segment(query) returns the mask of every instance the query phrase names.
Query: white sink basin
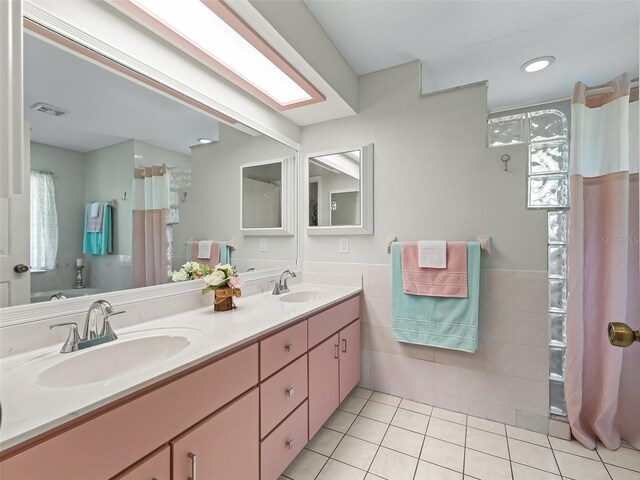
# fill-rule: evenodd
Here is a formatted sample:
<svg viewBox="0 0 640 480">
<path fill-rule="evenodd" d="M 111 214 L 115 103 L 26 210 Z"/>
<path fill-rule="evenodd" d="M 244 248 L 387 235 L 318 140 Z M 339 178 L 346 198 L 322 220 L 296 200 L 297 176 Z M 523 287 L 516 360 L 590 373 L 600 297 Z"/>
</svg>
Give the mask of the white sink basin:
<svg viewBox="0 0 640 480">
<path fill-rule="evenodd" d="M 142 332 L 136 332 L 135 338 L 128 338 L 125 334 L 115 341 L 76 352 L 63 355 L 64 359 L 40 372 L 37 378 L 37 383 L 41 386 L 58 388 L 79 386 L 99 382 L 107 382 L 115 378 L 121 377 L 158 364 L 177 355 L 186 350 L 201 333 L 195 330 L 178 329 L 170 330 Z"/>
<path fill-rule="evenodd" d="M 280 297 L 280 301 L 288 303 L 306 303 L 314 301 L 319 299 L 322 294 L 321 292 L 313 290 L 309 290 L 305 291 L 298 291 L 285 294 Z"/>
</svg>

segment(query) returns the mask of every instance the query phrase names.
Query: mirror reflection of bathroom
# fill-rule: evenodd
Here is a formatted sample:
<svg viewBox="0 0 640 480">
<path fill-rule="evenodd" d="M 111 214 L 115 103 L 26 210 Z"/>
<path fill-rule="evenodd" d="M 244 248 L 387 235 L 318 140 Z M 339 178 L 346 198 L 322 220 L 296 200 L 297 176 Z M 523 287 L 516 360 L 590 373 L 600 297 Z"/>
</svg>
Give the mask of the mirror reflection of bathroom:
<svg viewBox="0 0 640 480">
<path fill-rule="evenodd" d="M 169 282 L 168 271 L 179 269 L 189 258 L 189 244 L 203 239 L 234 245 L 226 249 L 239 272 L 294 264 L 298 252 L 293 238 L 272 239 L 269 252 L 259 252 L 259 239 L 241 237 L 238 222 L 241 192 L 238 173 L 241 165 L 294 156 L 294 150 L 242 124 L 209 113 L 159 93 L 27 33 L 24 40 L 24 110 L 30 136 L 31 188 L 31 303 L 58 298 L 83 296 Z M 282 222 L 282 164 L 275 162 L 246 169 L 248 175 L 245 181 L 261 186 L 259 201 L 255 201 L 251 226 L 280 226 Z M 136 235 L 146 232 L 138 223 L 148 210 L 140 194 L 149 182 L 162 182 L 166 189 L 162 202 L 167 212 L 163 221 L 166 243 L 147 265 L 145 252 L 136 252 Z M 207 216 L 200 213 L 207 205 Z"/>
<path fill-rule="evenodd" d="M 282 227 L 282 161 L 242 167 L 242 228 L 277 228 Z"/>
<path fill-rule="evenodd" d="M 309 157 L 309 226 L 352 226 L 361 224 L 361 150 L 349 151 Z"/>
</svg>

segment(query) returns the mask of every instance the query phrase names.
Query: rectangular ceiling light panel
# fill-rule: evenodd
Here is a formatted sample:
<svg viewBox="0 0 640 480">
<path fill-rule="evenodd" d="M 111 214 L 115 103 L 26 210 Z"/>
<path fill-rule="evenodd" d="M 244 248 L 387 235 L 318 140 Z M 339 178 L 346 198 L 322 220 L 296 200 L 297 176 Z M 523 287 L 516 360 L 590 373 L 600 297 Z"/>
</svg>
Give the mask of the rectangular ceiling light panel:
<svg viewBox="0 0 640 480">
<path fill-rule="evenodd" d="M 271 47 L 237 16 L 220 0 L 115 0 L 115 4 L 149 28 L 221 74 L 262 101 L 279 110 L 284 110 L 322 101 L 324 97 Z"/>
</svg>

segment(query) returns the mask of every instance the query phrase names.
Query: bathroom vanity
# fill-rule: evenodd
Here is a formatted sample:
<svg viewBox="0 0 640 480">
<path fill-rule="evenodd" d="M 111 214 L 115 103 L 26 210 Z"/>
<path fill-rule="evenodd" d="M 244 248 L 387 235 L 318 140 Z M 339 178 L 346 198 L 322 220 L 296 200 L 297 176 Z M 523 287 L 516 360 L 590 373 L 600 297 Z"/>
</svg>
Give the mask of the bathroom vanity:
<svg viewBox="0 0 640 480">
<path fill-rule="evenodd" d="M 2 361 L 3 385 L 2 451 L 0 461 L 0 475 L 3 480 L 65 479 L 174 480 L 200 479 L 275 480 L 360 380 L 360 287 L 297 286 L 287 295 L 260 294 L 245 298 L 235 312 L 215 313 L 210 306 L 124 329 L 116 342 L 64 355 L 50 348 L 11 357 Z M 155 360 L 139 369 L 125 367 L 136 359 L 112 360 L 116 375 L 92 373 L 97 367 L 90 358 L 119 345 L 126 354 L 127 345 L 144 350 L 148 342 L 154 346 Z M 72 368 L 84 374 L 85 383 L 68 378 Z M 86 362 L 71 362 L 73 356 L 87 355 Z M 109 373 L 109 362 L 98 366 Z M 157 352 L 172 352 L 164 359 Z"/>
</svg>

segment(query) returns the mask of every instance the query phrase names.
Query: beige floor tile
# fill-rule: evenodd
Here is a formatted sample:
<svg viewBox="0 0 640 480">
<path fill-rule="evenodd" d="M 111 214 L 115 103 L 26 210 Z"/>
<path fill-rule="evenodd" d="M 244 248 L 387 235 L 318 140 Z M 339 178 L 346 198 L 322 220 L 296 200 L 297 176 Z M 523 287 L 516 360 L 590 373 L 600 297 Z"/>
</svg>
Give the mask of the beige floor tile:
<svg viewBox="0 0 640 480">
<path fill-rule="evenodd" d="M 600 460 L 600 458 L 595 450 L 590 450 L 585 447 L 579 442 L 575 440 L 568 441 L 554 437 L 549 437 L 549 440 L 554 450 L 581 456 L 595 460 Z"/>
<path fill-rule="evenodd" d="M 422 434 L 426 432 L 430 417 L 426 415 L 412 411 L 406 410 L 399 408 L 396 412 L 390 424 Z"/>
<path fill-rule="evenodd" d="M 339 406 L 338 408 L 345 411 L 358 415 L 362 409 L 367 402 L 367 400 L 363 398 L 352 395 L 348 395 L 345 399 Z"/>
<path fill-rule="evenodd" d="M 368 400 L 374 392 L 372 390 L 366 389 L 360 387 L 356 387 L 351 391 L 350 395 L 353 395 L 358 397 L 363 398 Z"/>
<path fill-rule="evenodd" d="M 437 418 L 464 425 L 466 425 L 467 416 L 461 413 L 436 407 L 434 407 L 431 412 L 431 416 Z"/>
<path fill-rule="evenodd" d="M 556 450 L 555 455 L 561 473 L 564 478 L 569 478 L 573 480 L 610 480 L 610 477 L 605 468 L 602 462 L 592 460 L 582 457 L 565 453 Z"/>
<path fill-rule="evenodd" d="M 430 415 L 433 407 L 429 405 L 422 403 L 406 399 L 402 399 L 402 400 L 399 406 L 403 409 L 408 410 L 425 415 Z"/>
<path fill-rule="evenodd" d="M 509 459 L 509 452 L 507 446 L 507 440 L 505 436 L 500 435 L 468 427 L 467 430 L 466 443 L 466 447 L 489 454 L 507 459 Z"/>
<path fill-rule="evenodd" d="M 513 439 L 509 439 L 509 446 L 511 461 L 547 471 L 558 475 L 559 473 L 552 449 Z"/>
<path fill-rule="evenodd" d="M 329 429 L 323 427 L 318 431 L 305 447 L 308 449 L 326 456 L 330 457 L 344 435 L 345 434 Z"/>
<path fill-rule="evenodd" d="M 640 480 L 640 473 L 635 471 L 626 469 L 612 465 L 606 465 L 606 467 L 613 479 L 614 480 Z"/>
<path fill-rule="evenodd" d="M 482 480 L 511 480 L 512 478 L 509 461 L 479 452 L 467 449 L 465 455 L 465 476 L 470 476 Z"/>
<path fill-rule="evenodd" d="M 393 406 L 369 400 L 363 409 L 360 414 L 363 416 L 386 423 L 390 423 L 394 415 L 397 408 Z"/>
<path fill-rule="evenodd" d="M 346 433 L 356 418 L 354 414 L 340 410 L 336 410 L 326 422 L 325 421 L 324 427 L 341 432 L 342 433 Z"/>
<path fill-rule="evenodd" d="M 328 459 L 327 457 L 306 449 L 303 449 L 296 457 L 283 473 L 287 477 L 293 480 L 314 480 Z"/>
<path fill-rule="evenodd" d="M 368 472 L 364 480 L 385 480 L 383 478 L 373 474 L 369 473 Z"/>
<path fill-rule="evenodd" d="M 429 463 L 423 461 L 419 461 L 417 471 L 415 476 L 415 480 L 462 480 L 463 477 L 461 473 L 457 472 Z"/>
<path fill-rule="evenodd" d="M 482 430 L 487 431 L 491 433 L 502 435 L 506 435 L 505 428 L 504 424 L 481 418 L 471 416 L 467 416 L 467 426 Z"/>
<path fill-rule="evenodd" d="M 427 436 L 436 438 L 463 446 L 465 445 L 465 436 L 466 426 L 431 417 L 427 431 Z"/>
<path fill-rule="evenodd" d="M 515 463 L 512 463 L 512 467 L 514 480 L 561 480 L 561 477 L 544 471 L 529 467 Z"/>
<path fill-rule="evenodd" d="M 373 444 L 351 436 L 345 435 L 331 457 L 335 459 L 366 471 L 370 466 L 378 449 L 378 446 Z"/>
<path fill-rule="evenodd" d="M 425 437 L 423 435 L 400 428 L 394 426 L 390 426 L 386 433 L 383 441 L 381 445 L 390 449 L 415 457 L 419 457 L 423 442 Z"/>
<path fill-rule="evenodd" d="M 383 447 L 381 447 L 376 455 L 374 460 L 370 468 L 370 472 L 374 474 L 382 477 L 388 480 L 411 480 L 413 479 L 418 459 Z"/>
<path fill-rule="evenodd" d="M 359 416 L 354 422 L 348 432 L 349 435 L 353 436 L 366 441 L 380 445 L 388 427 L 388 424 L 376 421 L 365 417 Z"/>
<path fill-rule="evenodd" d="M 507 437 L 539 445 L 545 447 L 549 448 L 550 446 L 548 438 L 546 435 L 540 433 L 534 432 L 520 428 L 506 425 Z"/>
<path fill-rule="evenodd" d="M 458 472 L 463 472 L 464 458 L 464 447 L 447 442 L 434 438 L 426 437 L 423 446 L 420 457 L 422 460 L 439 465 Z"/>
<path fill-rule="evenodd" d="M 328 461 L 318 476 L 316 480 L 363 480 L 365 477 L 366 473 L 367 472 L 331 459 Z"/>
<path fill-rule="evenodd" d="M 637 471 L 640 471 L 640 451 L 628 448 L 619 448 L 614 451 L 606 449 L 603 445 L 598 444 L 597 451 L 600 456 L 605 463 Z"/>
<path fill-rule="evenodd" d="M 371 400 L 389 405 L 396 407 L 399 405 L 402 399 L 399 397 L 379 392 L 374 392 L 370 399 Z"/>
</svg>

